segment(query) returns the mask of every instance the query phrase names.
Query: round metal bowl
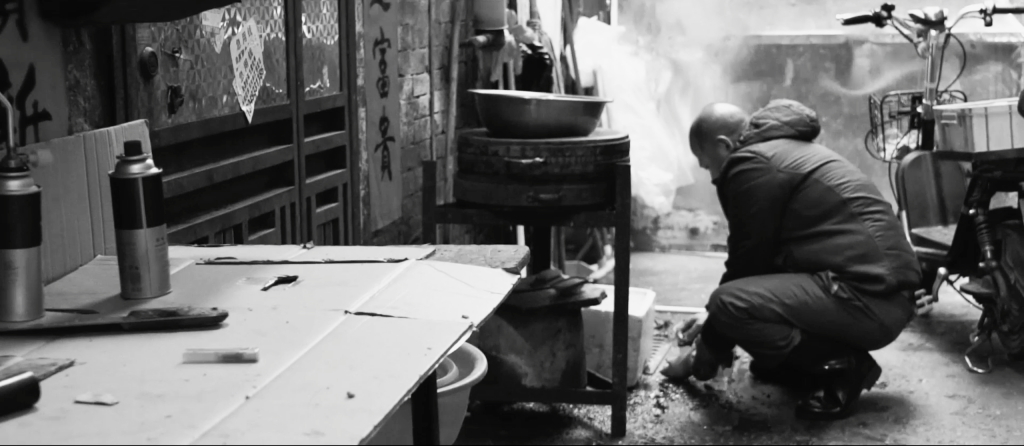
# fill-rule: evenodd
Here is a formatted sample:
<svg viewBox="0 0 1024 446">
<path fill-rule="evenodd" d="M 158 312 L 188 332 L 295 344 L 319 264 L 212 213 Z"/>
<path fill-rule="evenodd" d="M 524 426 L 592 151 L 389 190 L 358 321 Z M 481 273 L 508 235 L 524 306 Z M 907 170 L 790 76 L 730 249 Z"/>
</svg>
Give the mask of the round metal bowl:
<svg viewBox="0 0 1024 446">
<path fill-rule="evenodd" d="M 606 106 L 611 100 L 603 98 L 517 91 L 495 90 L 470 90 L 474 95 L 480 118 L 492 137 L 511 139 L 541 139 L 582 137 L 589 136 L 597 127 Z"/>
</svg>

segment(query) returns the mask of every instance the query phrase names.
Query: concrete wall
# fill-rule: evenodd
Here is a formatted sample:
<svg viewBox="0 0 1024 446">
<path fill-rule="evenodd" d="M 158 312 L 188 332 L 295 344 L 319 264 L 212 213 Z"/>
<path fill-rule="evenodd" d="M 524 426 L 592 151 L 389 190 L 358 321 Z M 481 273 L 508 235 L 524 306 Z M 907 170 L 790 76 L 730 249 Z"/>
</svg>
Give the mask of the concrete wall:
<svg viewBox="0 0 1024 446">
<path fill-rule="evenodd" d="M 876 10 L 880 3 L 868 0 L 789 0 L 785 1 L 731 0 L 695 3 L 670 0 L 623 0 L 621 5 L 626 28 L 656 48 L 653 52 L 670 63 L 670 78 L 675 96 L 689 96 L 689 103 L 670 104 L 684 133 L 692 119 L 707 102 L 731 101 L 753 112 L 773 99 L 786 98 L 801 101 L 819 113 L 824 129 L 820 141 L 849 159 L 871 177 L 884 195 L 891 199 L 888 165 L 874 159 L 864 150 L 864 137 L 869 128 L 868 97 L 895 90 L 919 88 L 924 61 L 917 57 L 912 46 L 891 29 L 880 30 L 871 26 L 843 27 L 835 20 L 835 14 Z M 955 30 L 967 46 L 967 68 L 956 88 L 965 91 L 971 101 L 1016 96 L 1021 86 L 1021 57 L 1019 49 L 1024 39 L 1024 27 L 1015 16 L 997 16 L 993 27 L 985 28 L 980 20 L 963 21 Z M 707 173 L 692 165 L 694 183 L 678 189 L 676 208 L 697 209 L 721 215 L 719 204 Z M 974 1 L 915 0 L 895 3 L 899 13 L 937 3 L 954 14 Z M 954 41 L 947 50 L 943 80 L 946 87 L 960 68 L 962 58 L 959 46 Z"/>
<path fill-rule="evenodd" d="M 815 43 L 808 39 L 793 38 L 790 42 L 755 43 L 747 47 L 734 65 L 730 88 L 722 93 L 722 100 L 735 103 L 749 110 L 755 110 L 773 99 L 786 98 L 803 102 L 818 113 L 824 129 L 819 141 L 847 158 L 869 176 L 887 199 L 894 203 L 889 182 L 889 166 L 871 157 L 864 148 L 864 137 L 869 128 L 868 97 L 896 90 L 918 88 L 920 60 L 916 58 L 913 47 L 906 43 L 874 43 L 857 40 Z M 967 40 L 968 64 L 963 76 L 955 87 L 965 91 L 971 101 L 1017 96 L 1021 86 L 1020 43 L 983 42 Z M 695 169 L 696 182 L 679 190 L 676 207 L 703 209 L 720 215 L 720 208 L 713 188 L 706 173 Z M 960 66 L 960 50 L 951 48 L 948 53 L 943 85 L 951 81 Z"/>
</svg>

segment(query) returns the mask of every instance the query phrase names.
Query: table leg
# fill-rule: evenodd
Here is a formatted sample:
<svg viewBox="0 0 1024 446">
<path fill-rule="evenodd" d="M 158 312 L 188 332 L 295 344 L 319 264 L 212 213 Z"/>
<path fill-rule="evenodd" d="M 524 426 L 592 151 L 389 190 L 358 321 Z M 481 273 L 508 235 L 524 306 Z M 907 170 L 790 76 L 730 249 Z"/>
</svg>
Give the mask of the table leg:
<svg viewBox="0 0 1024 446">
<path fill-rule="evenodd" d="M 617 166 L 617 193 L 615 239 L 614 240 L 615 262 L 614 310 L 613 317 L 613 390 L 615 398 L 612 408 L 612 436 L 618 438 L 624 437 L 627 431 L 628 391 L 627 387 L 628 369 L 628 326 L 630 271 L 630 254 L 631 194 L 630 187 L 631 177 L 630 166 L 626 164 Z"/>
<path fill-rule="evenodd" d="M 417 445 L 440 445 L 439 416 L 437 388 L 437 377 L 436 371 L 431 373 L 412 395 L 412 412 L 413 443 Z"/>
<path fill-rule="evenodd" d="M 422 235 L 425 244 L 437 244 L 436 208 L 437 168 L 437 161 L 423 161 L 423 168 L 424 183 L 422 195 Z"/>
<path fill-rule="evenodd" d="M 528 238 L 528 243 L 531 253 L 531 261 L 529 274 L 536 274 L 549 269 L 552 267 L 552 226 L 534 226 Z"/>
</svg>

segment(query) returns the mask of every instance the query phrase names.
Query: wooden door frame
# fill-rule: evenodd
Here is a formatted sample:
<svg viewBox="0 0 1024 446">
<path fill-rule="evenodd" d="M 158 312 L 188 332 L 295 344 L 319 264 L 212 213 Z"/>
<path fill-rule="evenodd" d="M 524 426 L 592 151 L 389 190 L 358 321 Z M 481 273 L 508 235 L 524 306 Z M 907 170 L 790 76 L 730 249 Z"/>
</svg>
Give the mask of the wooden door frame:
<svg viewBox="0 0 1024 446">
<path fill-rule="evenodd" d="M 362 203 L 360 191 L 362 180 L 362 175 L 360 161 L 363 148 L 359 133 L 360 127 L 358 94 L 358 51 L 360 47 L 357 30 L 356 1 L 346 0 L 339 0 L 339 13 L 344 15 L 339 20 L 339 25 L 344 24 L 345 44 L 343 50 L 347 52 L 341 59 L 343 64 L 342 68 L 347 75 L 346 80 L 346 86 L 348 99 L 347 108 L 347 127 L 350 133 L 349 142 L 350 146 L 348 163 L 351 177 L 349 194 L 351 218 L 351 240 L 353 245 L 360 245 L 364 244 L 362 228 Z"/>
</svg>

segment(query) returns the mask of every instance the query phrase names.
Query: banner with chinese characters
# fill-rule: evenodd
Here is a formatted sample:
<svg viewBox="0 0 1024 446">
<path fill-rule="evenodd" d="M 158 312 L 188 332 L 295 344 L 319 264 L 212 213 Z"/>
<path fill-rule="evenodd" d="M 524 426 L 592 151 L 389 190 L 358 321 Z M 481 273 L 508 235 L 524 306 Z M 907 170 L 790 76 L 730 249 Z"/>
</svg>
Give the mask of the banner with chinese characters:
<svg viewBox="0 0 1024 446">
<path fill-rule="evenodd" d="M 69 111 L 65 81 L 66 66 L 64 62 L 60 29 L 42 20 L 38 14 L 36 2 L 28 0 L 0 0 L 0 94 L 4 94 L 14 108 L 14 141 L 17 146 L 22 146 L 66 136 L 68 131 Z M 6 140 L 6 114 L 0 106 L 0 140 Z"/>
<path fill-rule="evenodd" d="M 401 164 L 401 124 L 400 119 L 401 108 L 399 100 L 398 58 L 399 0 L 365 0 L 364 4 L 366 104 L 366 147 L 369 157 L 369 180 L 371 230 L 377 230 L 401 218 L 403 190 Z"/>
</svg>

